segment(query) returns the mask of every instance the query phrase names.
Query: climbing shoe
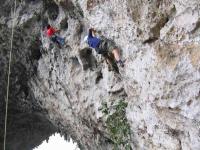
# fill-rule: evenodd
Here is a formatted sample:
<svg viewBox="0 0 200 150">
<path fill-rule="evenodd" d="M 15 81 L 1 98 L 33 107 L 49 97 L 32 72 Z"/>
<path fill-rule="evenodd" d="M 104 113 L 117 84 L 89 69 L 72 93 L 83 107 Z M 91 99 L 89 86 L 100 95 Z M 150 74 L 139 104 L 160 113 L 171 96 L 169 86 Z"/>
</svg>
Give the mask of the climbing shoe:
<svg viewBox="0 0 200 150">
<path fill-rule="evenodd" d="M 119 67 L 124 67 L 124 64 L 122 60 L 120 60 L 116 62 L 121 66 Z"/>
</svg>

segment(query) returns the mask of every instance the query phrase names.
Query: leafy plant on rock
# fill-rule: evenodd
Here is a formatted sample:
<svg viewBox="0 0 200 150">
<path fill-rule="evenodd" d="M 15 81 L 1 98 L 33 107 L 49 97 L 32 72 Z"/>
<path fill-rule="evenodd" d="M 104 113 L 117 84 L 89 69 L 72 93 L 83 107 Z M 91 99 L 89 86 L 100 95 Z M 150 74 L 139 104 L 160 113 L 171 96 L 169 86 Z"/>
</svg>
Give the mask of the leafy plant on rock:
<svg viewBox="0 0 200 150">
<path fill-rule="evenodd" d="M 130 140 L 130 126 L 126 117 L 126 110 L 127 104 L 124 100 L 120 100 L 117 104 L 113 105 L 113 103 L 109 108 L 107 103 L 102 103 L 102 105 L 101 109 L 100 109 L 106 118 L 106 121 L 105 121 L 107 129 L 111 139 L 114 143 L 114 149 L 116 150 L 122 148 L 122 147 L 127 150 L 131 150 L 132 149 L 129 142 Z"/>
</svg>

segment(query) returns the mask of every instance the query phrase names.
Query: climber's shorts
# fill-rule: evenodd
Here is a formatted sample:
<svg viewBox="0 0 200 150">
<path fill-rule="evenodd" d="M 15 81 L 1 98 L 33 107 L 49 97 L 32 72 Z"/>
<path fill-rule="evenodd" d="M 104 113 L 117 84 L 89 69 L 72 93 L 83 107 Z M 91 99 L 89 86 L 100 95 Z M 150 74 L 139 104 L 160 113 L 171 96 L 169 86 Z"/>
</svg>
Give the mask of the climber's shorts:
<svg viewBox="0 0 200 150">
<path fill-rule="evenodd" d="M 50 41 L 54 41 L 52 42 L 57 43 L 57 36 L 56 35 L 52 35 L 50 39 L 52 40 Z"/>
<path fill-rule="evenodd" d="M 113 49 L 118 49 L 118 48 L 113 40 L 105 38 L 104 36 L 102 39 L 101 37 L 101 41 L 99 45 L 99 46 L 96 51 L 97 51 L 97 53 L 101 54 L 108 53 L 112 53 Z"/>
</svg>

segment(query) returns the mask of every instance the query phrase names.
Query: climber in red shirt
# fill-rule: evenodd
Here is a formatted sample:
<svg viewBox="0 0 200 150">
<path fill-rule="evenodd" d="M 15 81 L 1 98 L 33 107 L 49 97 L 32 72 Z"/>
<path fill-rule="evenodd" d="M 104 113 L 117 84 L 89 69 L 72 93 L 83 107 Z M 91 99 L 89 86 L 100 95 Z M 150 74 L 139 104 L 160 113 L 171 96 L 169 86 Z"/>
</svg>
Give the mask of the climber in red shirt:
<svg viewBox="0 0 200 150">
<path fill-rule="evenodd" d="M 50 37 L 56 33 L 56 30 L 52 27 L 49 25 L 47 27 L 47 36 Z"/>
<path fill-rule="evenodd" d="M 65 39 L 61 37 L 59 37 L 56 33 L 60 30 L 57 30 L 52 27 L 48 24 L 47 27 L 47 32 L 46 33 L 47 35 L 53 42 L 58 44 L 58 45 L 60 49 L 63 44 L 64 46 L 65 40 Z"/>
</svg>

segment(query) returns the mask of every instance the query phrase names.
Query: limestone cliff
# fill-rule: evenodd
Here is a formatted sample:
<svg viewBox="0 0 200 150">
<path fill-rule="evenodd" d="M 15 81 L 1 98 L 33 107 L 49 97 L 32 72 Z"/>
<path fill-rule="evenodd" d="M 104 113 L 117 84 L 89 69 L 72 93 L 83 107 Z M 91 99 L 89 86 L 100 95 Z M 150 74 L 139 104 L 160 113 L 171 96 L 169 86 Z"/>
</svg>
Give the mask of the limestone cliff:
<svg viewBox="0 0 200 150">
<path fill-rule="evenodd" d="M 65 136 L 66 140 L 71 138 L 78 143 L 81 149 L 97 150 L 126 149 L 147 150 L 151 149 L 168 150 L 198 150 L 200 146 L 200 40 L 200 0 L 77 0 L 17 0 L 17 7 L 15 16 L 10 12 L 14 5 L 14 0 L 1 0 L 0 19 L 0 108 L 0 147 L 2 147 L 5 109 L 5 99 L 9 52 L 10 48 L 11 26 L 13 19 L 15 24 L 13 44 L 13 55 L 12 59 L 8 117 L 8 127 L 7 150 L 30 150 L 38 145 L 52 133 L 59 132 Z M 108 66 L 102 57 L 93 50 L 85 47 L 83 40 L 89 27 L 94 27 L 99 34 L 114 40 L 120 48 L 122 56 L 125 61 L 125 67 L 114 68 Z M 61 30 L 59 34 L 65 38 L 66 44 L 60 49 L 45 37 L 45 27 L 48 23 Z"/>
</svg>

